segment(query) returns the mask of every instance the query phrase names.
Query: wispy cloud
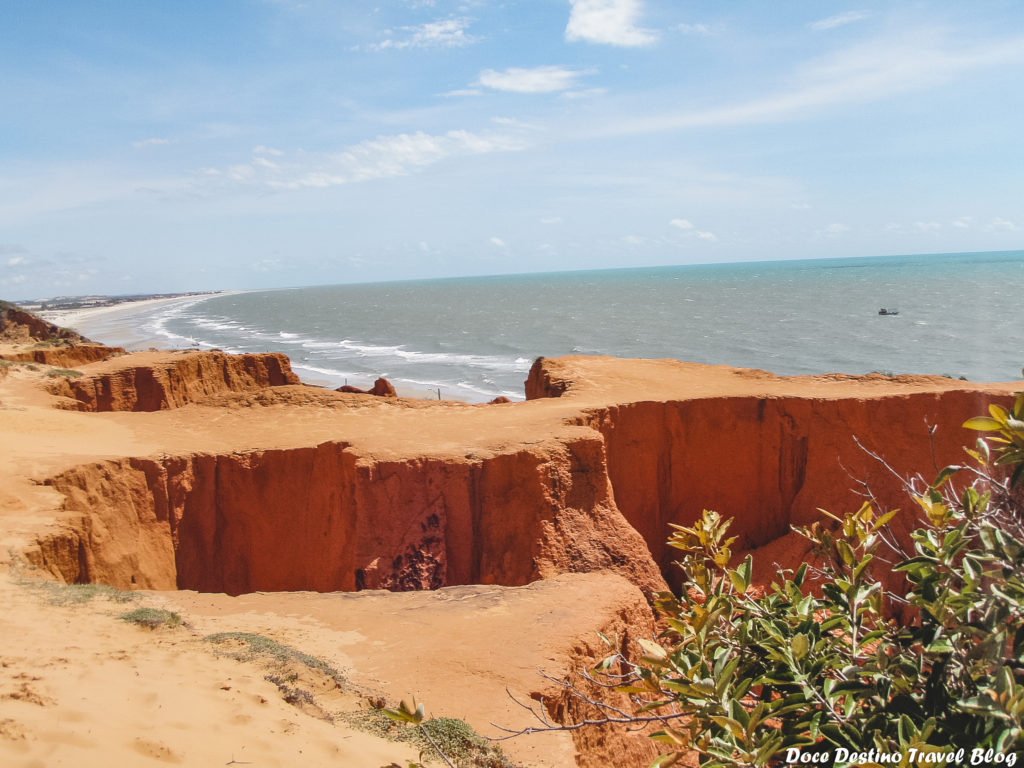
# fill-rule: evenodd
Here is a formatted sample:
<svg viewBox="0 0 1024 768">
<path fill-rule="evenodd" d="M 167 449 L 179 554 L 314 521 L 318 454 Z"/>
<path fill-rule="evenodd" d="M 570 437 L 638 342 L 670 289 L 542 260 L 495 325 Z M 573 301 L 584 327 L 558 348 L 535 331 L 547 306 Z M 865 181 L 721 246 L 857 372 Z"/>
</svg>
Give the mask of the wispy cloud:
<svg viewBox="0 0 1024 768">
<path fill-rule="evenodd" d="M 688 23 L 681 23 L 676 26 L 676 29 L 684 34 L 700 36 L 710 36 L 714 34 L 712 27 L 703 23 L 696 23 L 692 24 Z"/>
<path fill-rule="evenodd" d="M 497 236 L 493 236 L 489 238 L 489 242 L 493 245 L 500 248 L 507 248 L 507 243 L 503 240 Z"/>
<path fill-rule="evenodd" d="M 204 168 L 199 172 L 206 184 L 221 182 L 253 184 L 279 189 L 324 188 L 376 179 L 408 175 L 451 157 L 525 149 L 526 143 L 514 135 L 493 133 L 478 134 L 462 130 L 455 130 L 439 135 L 417 133 L 382 136 L 353 145 L 337 153 L 278 153 L 273 161 L 257 153 L 249 161 L 220 168 Z"/>
<path fill-rule="evenodd" d="M 155 137 L 137 141 L 132 143 L 132 148 L 143 148 L 147 147 L 168 145 L 173 143 L 177 140 Z"/>
<path fill-rule="evenodd" d="M 868 18 L 870 14 L 860 11 L 849 11 L 812 22 L 806 26 L 815 31 L 824 31 L 829 30 Z"/>
<path fill-rule="evenodd" d="M 478 42 L 480 38 L 466 33 L 470 23 L 467 18 L 452 18 L 422 24 L 417 26 L 406 26 L 399 29 L 400 35 L 392 35 L 380 42 L 369 46 L 374 50 L 422 48 L 453 48 L 466 46 Z"/>
<path fill-rule="evenodd" d="M 1015 231 L 1019 228 L 1015 222 L 998 217 L 994 217 L 984 228 L 988 231 Z"/>
<path fill-rule="evenodd" d="M 503 71 L 488 69 L 481 72 L 475 84 L 496 90 L 519 93 L 548 93 L 562 91 L 572 88 L 579 78 L 592 73 L 594 70 L 578 70 L 557 66 L 542 66 L 533 68 L 509 68 Z"/>
<path fill-rule="evenodd" d="M 972 70 L 996 67 L 1024 61 L 1024 37 L 1008 38 L 967 46 L 954 42 L 952 34 L 941 31 L 930 31 L 900 39 L 882 38 L 846 48 L 830 55 L 806 63 L 793 74 L 790 86 L 772 95 L 701 110 L 662 113 L 623 120 L 598 131 L 600 135 L 629 135 L 701 127 L 760 124 L 795 120 L 815 115 L 828 108 L 878 101 L 898 94 L 928 89 L 943 85 Z"/>
<path fill-rule="evenodd" d="M 693 237 L 702 240 L 713 242 L 717 241 L 718 237 L 712 232 L 698 229 L 690 220 L 683 218 L 674 218 L 669 221 L 669 225 L 684 232 L 687 237 Z"/>
<path fill-rule="evenodd" d="M 579 41 L 628 47 L 650 46 L 658 40 L 657 33 L 637 26 L 642 9 L 640 0 L 570 0 L 571 10 L 565 33 L 565 39 L 570 42 Z"/>
</svg>

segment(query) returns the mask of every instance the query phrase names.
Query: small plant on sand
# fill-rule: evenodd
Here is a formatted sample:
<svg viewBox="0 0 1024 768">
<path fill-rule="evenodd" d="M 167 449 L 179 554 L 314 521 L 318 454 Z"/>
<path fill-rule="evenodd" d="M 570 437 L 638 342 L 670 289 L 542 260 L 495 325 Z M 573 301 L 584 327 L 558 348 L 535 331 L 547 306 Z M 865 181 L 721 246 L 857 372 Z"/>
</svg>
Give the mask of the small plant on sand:
<svg viewBox="0 0 1024 768">
<path fill-rule="evenodd" d="M 412 743 L 420 749 L 420 760 L 438 759 L 451 768 L 515 768 L 498 747 L 476 733 L 470 725 L 461 719 L 443 717 L 427 719 L 423 705 L 414 701 L 412 706 L 403 700 L 397 709 L 376 709 L 360 714 L 364 726 L 360 726 L 354 719 L 349 722 L 383 737 Z M 406 768 L 421 768 L 419 763 L 410 763 Z M 397 764 L 393 763 L 383 768 L 403 768 Z"/>
<path fill-rule="evenodd" d="M 45 376 L 51 378 L 56 378 L 60 377 L 67 378 L 78 378 L 84 375 L 81 371 L 59 368 L 55 368 L 46 372 Z"/>
<path fill-rule="evenodd" d="M 293 662 L 323 674 L 340 686 L 346 685 L 347 681 L 342 673 L 325 661 L 278 642 L 265 636 L 253 633 L 237 632 L 225 632 L 207 636 L 203 640 L 220 645 L 232 645 L 239 649 L 228 654 L 241 661 L 250 661 L 263 657 L 283 665 Z"/>
<path fill-rule="evenodd" d="M 173 628 L 182 624 L 182 618 L 176 613 L 162 609 L 158 609 L 143 607 L 124 614 L 119 617 L 122 621 L 152 630 L 162 627 Z"/>
<path fill-rule="evenodd" d="M 137 592 L 119 590 L 111 586 L 100 584 L 66 584 L 46 579 L 23 577 L 18 578 L 20 583 L 42 592 L 49 603 L 56 605 L 71 605 L 88 603 L 95 599 L 102 599 L 117 603 L 128 603 L 140 598 Z"/>
</svg>

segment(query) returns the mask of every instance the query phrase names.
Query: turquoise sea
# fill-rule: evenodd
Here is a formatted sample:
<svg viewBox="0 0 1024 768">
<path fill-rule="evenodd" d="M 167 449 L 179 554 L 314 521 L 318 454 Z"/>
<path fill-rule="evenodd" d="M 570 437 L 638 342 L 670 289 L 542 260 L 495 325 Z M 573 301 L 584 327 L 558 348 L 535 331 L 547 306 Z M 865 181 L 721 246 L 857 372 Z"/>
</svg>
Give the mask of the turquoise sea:
<svg viewBox="0 0 1024 768">
<path fill-rule="evenodd" d="M 481 401 L 500 395 L 521 399 L 525 377 L 534 357 L 577 354 L 676 359 L 765 369 L 781 374 L 893 372 L 940 374 L 977 380 L 1004 381 L 1020 378 L 1024 354 L 1024 251 L 767 262 L 534 274 L 296 288 L 188 298 L 139 313 L 140 329 L 172 346 L 285 352 L 303 379 L 336 386 L 346 383 L 367 387 L 380 374 L 401 386 L 440 390 L 442 396 Z M 879 316 L 881 307 L 898 311 L 898 315 Z"/>
</svg>

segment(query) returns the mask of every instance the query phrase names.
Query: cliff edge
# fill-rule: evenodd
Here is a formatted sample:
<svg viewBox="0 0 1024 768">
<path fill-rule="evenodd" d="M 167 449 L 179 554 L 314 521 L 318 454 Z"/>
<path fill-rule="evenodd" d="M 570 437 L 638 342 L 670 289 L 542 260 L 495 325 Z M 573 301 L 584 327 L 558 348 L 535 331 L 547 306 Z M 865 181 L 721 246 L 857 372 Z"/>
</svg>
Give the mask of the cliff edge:
<svg viewBox="0 0 1024 768">
<path fill-rule="evenodd" d="M 11 362 L 0 384 L 0 535 L 4 567 L 21 562 L 66 583 L 103 583 L 124 590 L 153 590 L 191 616 L 215 608 L 244 629 L 250 612 L 306 616 L 326 599 L 335 611 L 345 593 L 375 595 L 377 613 L 406 605 L 411 626 L 432 626 L 427 643 L 469 642 L 466 653 L 489 657 L 496 637 L 462 632 L 479 614 L 441 614 L 435 595 L 494 594 L 484 611 L 508 612 L 514 604 L 530 605 L 518 620 L 556 610 L 567 623 L 565 634 L 547 636 L 539 652 L 572 667 L 597 658 L 587 633 L 617 634 L 627 643 L 654 630 L 646 599 L 677 579 L 666 541 L 670 523 L 690 523 L 706 507 L 732 518 L 742 546 L 783 559 L 797 550 L 779 545 L 794 524 L 808 524 L 825 508 L 838 512 L 857 506 L 866 487 L 883 507 L 907 506 L 897 474 L 933 474 L 936 467 L 958 460 L 970 435 L 958 426 L 993 402 L 1006 402 L 1024 383 L 976 384 L 929 376 L 777 376 L 768 372 L 670 361 L 575 357 L 537 360 L 529 376 L 526 402 L 500 405 L 420 401 L 340 393 L 299 385 L 283 356 L 153 352 L 117 356 L 59 374 Z M 365 671 L 371 656 L 332 651 L 365 682 L 375 675 L 391 697 L 422 690 L 456 707 L 445 686 L 499 693 L 495 680 L 527 699 L 541 690 L 506 672 L 504 659 L 444 673 L 440 652 L 422 657 L 437 675 L 428 687 L 409 664 L 399 680 Z M 619 736 L 553 739 L 545 750 L 512 746 L 513 753 L 534 765 L 594 765 L 629 752 L 629 765 L 651 760 L 650 745 L 626 747 Z M 310 622 L 271 622 L 274 633 L 323 646 L 325 616 Z M 622 597 L 599 606 L 588 621 L 565 608 L 589 589 Z M 380 638 L 382 653 L 409 655 L 413 646 Z M 471 710 L 458 713 L 483 730 L 490 715 Z M 372 635 L 371 627 L 347 627 L 344 631 Z M 757 562 L 774 573 L 771 558 Z"/>
</svg>

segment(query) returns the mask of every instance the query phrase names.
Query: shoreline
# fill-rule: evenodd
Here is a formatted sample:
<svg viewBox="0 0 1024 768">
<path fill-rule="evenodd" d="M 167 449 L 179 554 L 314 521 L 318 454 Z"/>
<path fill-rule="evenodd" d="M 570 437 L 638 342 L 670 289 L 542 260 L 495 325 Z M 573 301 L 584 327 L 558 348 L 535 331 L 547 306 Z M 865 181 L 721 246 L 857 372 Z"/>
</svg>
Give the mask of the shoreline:
<svg viewBox="0 0 1024 768">
<path fill-rule="evenodd" d="M 171 339 L 145 332 L 137 320 L 143 313 L 170 305 L 201 302 L 212 298 L 237 294 L 246 292 L 239 290 L 210 292 L 205 294 L 183 294 L 177 296 L 131 300 L 101 307 L 49 310 L 36 313 L 49 322 L 74 330 L 90 340 L 109 346 L 123 347 L 128 351 L 138 351 L 155 348 L 160 349 L 181 349 L 189 346 L 175 345 Z"/>
<path fill-rule="evenodd" d="M 207 346 L 174 344 L 173 339 L 144 332 L 138 318 L 149 311 L 179 303 L 196 303 L 212 298 L 247 293 L 243 290 L 226 290 L 202 295 L 184 294 L 179 296 L 130 300 L 107 306 L 45 311 L 36 313 L 49 322 L 74 330 L 90 340 L 109 346 L 122 347 L 128 352 L 152 349 L 207 349 Z M 399 397 L 422 400 L 469 402 L 466 398 L 455 396 L 442 390 L 442 397 L 438 397 L 437 390 L 392 382 Z M 302 374 L 300 365 L 296 365 L 296 372 L 303 384 L 331 389 L 335 388 L 332 382 L 322 376 Z M 355 383 L 362 388 L 369 388 L 374 383 L 370 381 Z"/>
</svg>

